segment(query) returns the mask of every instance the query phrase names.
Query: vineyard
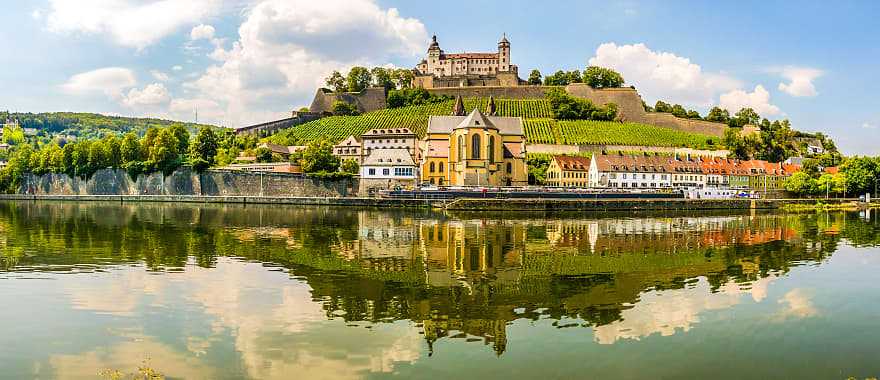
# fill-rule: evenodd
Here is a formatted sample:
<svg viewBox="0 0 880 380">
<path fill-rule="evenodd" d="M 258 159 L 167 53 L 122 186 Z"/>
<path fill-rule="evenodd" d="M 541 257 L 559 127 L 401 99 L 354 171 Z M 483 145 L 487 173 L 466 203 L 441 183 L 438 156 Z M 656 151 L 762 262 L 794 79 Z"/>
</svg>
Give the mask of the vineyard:
<svg viewBox="0 0 880 380">
<path fill-rule="evenodd" d="M 688 133 L 666 128 L 640 124 L 578 120 L 568 121 L 552 119 L 553 113 L 548 101 L 541 99 L 495 99 L 497 116 L 523 117 L 524 131 L 528 143 L 536 144 L 567 144 L 656 146 L 673 147 L 712 148 L 720 141 L 712 136 Z M 429 117 L 433 115 L 450 115 L 455 102 L 451 100 L 439 103 L 380 110 L 357 116 L 332 116 L 313 121 L 281 132 L 268 138 L 270 142 L 286 145 L 296 145 L 323 138 L 335 143 L 351 135 L 358 136 L 371 129 L 382 128 L 411 128 L 420 138 L 425 136 Z M 464 100 L 465 108 L 486 110 L 488 98 L 469 98 Z"/>
</svg>

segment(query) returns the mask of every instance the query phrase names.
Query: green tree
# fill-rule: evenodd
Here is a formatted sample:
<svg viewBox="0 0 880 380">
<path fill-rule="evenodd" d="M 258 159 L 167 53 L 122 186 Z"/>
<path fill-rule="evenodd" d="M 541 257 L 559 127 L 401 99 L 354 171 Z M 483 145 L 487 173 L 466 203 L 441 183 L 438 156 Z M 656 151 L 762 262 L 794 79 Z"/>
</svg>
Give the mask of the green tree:
<svg viewBox="0 0 880 380">
<path fill-rule="evenodd" d="M 356 160 L 352 159 L 348 159 L 343 161 L 340 165 L 340 171 L 347 173 L 354 174 L 359 174 L 359 166 Z"/>
<path fill-rule="evenodd" d="M 303 151 L 302 155 L 301 164 L 302 168 L 305 173 L 316 173 L 323 172 L 330 173 L 338 171 L 339 165 L 339 161 L 337 157 L 332 154 L 333 144 L 326 140 L 315 140 Z"/>
<path fill-rule="evenodd" d="M 338 71 L 334 70 L 331 75 L 326 78 L 325 82 L 327 86 L 337 93 L 344 92 L 349 88 L 346 82 L 346 78 Z"/>
<path fill-rule="evenodd" d="M 134 132 L 127 132 L 123 138 L 120 148 L 120 154 L 123 165 L 130 162 L 143 161 L 143 151 L 139 140 L 137 136 Z"/>
<path fill-rule="evenodd" d="M 162 171 L 166 174 L 170 174 L 180 165 L 179 152 L 180 143 L 171 128 L 163 128 L 158 133 L 151 147 L 149 148 L 148 161 L 151 166 L 147 169 L 157 169 Z"/>
<path fill-rule="evenodd" d="M 684 107 L 679 104 L 675 104 L 672 108 L 671 113 L 675 116 L 681 118 L 687 118 L 687 111 Z"/>
<path fill-rule="evenodd" d="M 533 69 L 530 73 L 530 74 L 527 81 L 529 85 L 541 85 L 542 83 L 542 76 L 539 70 L 535 69 Z"/>
<path fill-rule="evenodd" d="M 343 116 L 353 116 L 359 114 L 357 107 L 353 104 L 348 103 L 343 101 L 335 101 L 332 106 L 332 111 L 334 115 Z"/>
<path fill-rule="evenodd" d="M 880 176 L 876 159 L 869 157 L 861 157 L 857 156 L 848 158 L 844 163 L 840 165 L 840 172 L 846 177 L 846 192 L 852 194 L 863 194 L 869 192 L 873 193 L 875 184 Z"/>
<path fill-rule="evenodd" d="M 177 142 L 176 152 L 180 154 L 185 154 L 189 149 L 189 145 L 190 135 L 188 130 L 181 124 L 177 123 L 172 125 L 170 129 L 174 136 Z"/>
<path fill-rule="evenodd" d="M 391 76 L 395 84 L 397 89 L 403 89 L 412 87 L 412 82 L 414 78 L 413 70 L 406 69 L 400 68 L 402 69 L 396 69 L 392 71 Z"/>
<path fill-rule="evenodd" d="M 697 111 L 693 110 L 688 110 L 686 116 L 689 119 L 697 119 L 697 120 L 701 119 L 701 115 Z"/>
<path fill-rule="evenodd" d="M 672 106 L 660 100 L 659 100 L 655 103 L 654 110 L 655 112 L 666 113 L 671 113 L 672 111 Z"/>
<path fill-rule="evenodd" d="M 348 86 L 348 92 L 359 92 L 365 89 L 369 86 L 372 81 L 372 76 L 369 70 L 365 67 L 355 66 L 350 70 L 346 79 Z"/>
<path fill-rule="evenodd" d="M 716 107 L 711 108 L 707 115 L 706 114 L 705 120 L 714 122 L 718 122 L 727 124 L 730 119 L 729 111 L 716 106 Z"/>
<path fill-rule="evenodd" d="M 261 163 L 267 163 L 273 161 L 272 151 L 265 147 L 260 147 L 254 150 L 256 162 Z"/>
<path fill-rule="evenodd" d="M 785 180 L 783 185 L 786 190 L 790 192 L 801 196 L 813 194 L 817 190 L 817 185 L 814 179 L 808 174 L 802 171 L 794 173 Z"/>
<path fill-rule="evenodd" d="M 560 69 L 553 74 L 544 77 L 544 84 L 548 86 L 564 86 L 569 84 L 568 79 L 568 74 Z"/>
<path fill-rule="evenodd" d="M 391 70 L 381 67 L 373 67 L 370 71 L 374 87 L 383 87 L 387 91 L 391 90 L 396 89 L 396 85 L 392 77 Z"/>
<path fill-rule="evenodd" d="M 734 127 L 742 127 L 749 124 L 754 125 L 759 125 L 761 117 L 751 108 L 743 108 L 735 114 L 734 117 L 729 120 L 729 126 Z"/>
<path fill-rule="evenodd" d="M 584 82 L 593 88 L 612 88 L 621 87 L 624 82 L 624 78 L 617 72 L 611 69 L 595 66 L 588 66 L 584 72 L 583 78 Z"/>
<path fill-rule="evenodd" d="M 192 164 L 198 170 L 215 165 L 215 159 L 219 146 L 219 142 L 217 136 L 211 128 L 203 126 L 199 130 L 189 150 L 189 157 Z"/>
<path fill-rule="evenodd" d="M 4 142 L 10 145 L 21 145 L 26 141 L 26 137 L 23 129 L 19 126 L 13 127 L 9 125 L 4 125 L 2 132 L 3 132 L 2 137 Z"/>
</svg>

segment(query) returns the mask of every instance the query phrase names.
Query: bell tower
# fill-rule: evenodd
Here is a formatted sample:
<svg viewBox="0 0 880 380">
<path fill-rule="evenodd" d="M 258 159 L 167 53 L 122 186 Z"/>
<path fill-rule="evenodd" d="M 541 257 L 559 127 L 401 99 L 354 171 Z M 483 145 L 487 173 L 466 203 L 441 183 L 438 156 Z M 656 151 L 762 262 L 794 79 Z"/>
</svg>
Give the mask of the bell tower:
<svg viewBox="0 0 880 380">
<path fill-rule="evenodd" d="M 510 56 L 510 44 L 506 37 L 506 32 L 501 39 L 498 44 L 498 72 L 506 72 L 510 71 L 511 67 Z"/>
</svg>

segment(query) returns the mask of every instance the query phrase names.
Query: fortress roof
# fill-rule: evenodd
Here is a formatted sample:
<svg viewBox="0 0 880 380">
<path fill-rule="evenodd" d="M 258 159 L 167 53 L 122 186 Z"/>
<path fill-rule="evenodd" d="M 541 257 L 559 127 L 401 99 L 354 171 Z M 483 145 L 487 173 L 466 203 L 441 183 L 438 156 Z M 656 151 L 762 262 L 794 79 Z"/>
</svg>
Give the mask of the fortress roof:
<svg viewBox="0 0 880 380">
<path fill-rule="evenodd" d="M 441 59 L 498 59 L 498 53 L 456 53 L 454 54 L 445 54 L 441 56 Z"/>
</svg>

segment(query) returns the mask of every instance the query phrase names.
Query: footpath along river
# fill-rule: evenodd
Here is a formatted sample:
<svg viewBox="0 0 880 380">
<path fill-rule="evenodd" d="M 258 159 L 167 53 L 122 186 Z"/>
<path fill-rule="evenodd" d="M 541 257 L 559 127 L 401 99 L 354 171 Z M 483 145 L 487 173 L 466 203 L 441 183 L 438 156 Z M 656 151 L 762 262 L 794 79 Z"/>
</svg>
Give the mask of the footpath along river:
<svg viewBox="0 0 880 380">
<path fill-rule="evenodd" d="M 170 378 L 209 379 L 434 378 L 588 378 L 839 379 L 880 375 L 877 344 L 880 340 L 880 220 L 875 211 L 788 214 L 779 212 L 541 213 L 460 213 L 413 209 L 368 210 L 325 206 L 27 201 L 0 200 L 0 379 L 94 379 L 107 369 L 130 373 L 144 364 Z"/>
</svg>

